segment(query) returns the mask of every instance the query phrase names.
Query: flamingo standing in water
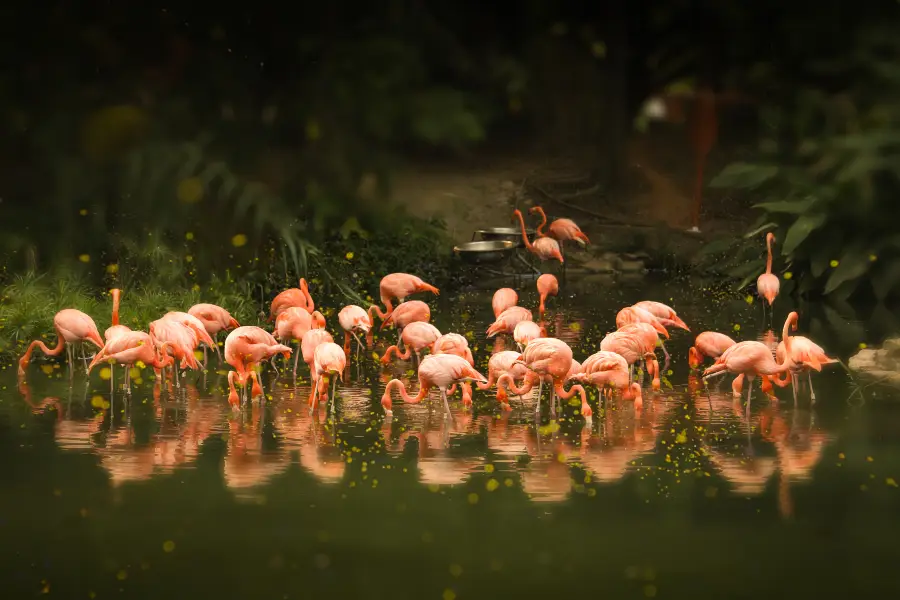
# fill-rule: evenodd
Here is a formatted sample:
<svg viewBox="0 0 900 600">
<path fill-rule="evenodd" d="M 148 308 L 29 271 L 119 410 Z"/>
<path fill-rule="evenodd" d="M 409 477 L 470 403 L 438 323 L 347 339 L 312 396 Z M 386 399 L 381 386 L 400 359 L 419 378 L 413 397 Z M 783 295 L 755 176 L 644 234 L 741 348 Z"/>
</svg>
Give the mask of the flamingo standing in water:
<svg viewBox="0 0 900 600">
<path fill-rule="evenodd" d="M 699 369 L 705 357 L 716 359 L 722 355 L 727 349 L 736 344 L 734 340 L 723 334 L 711 331 L 706 331 L 696 336 L 694 345 L 689 350 L 689 365 L 692 370 Z M 773 391 L 772 382 L 768 376 L 761 375 L 761 388 L 767 395 L 771 395 Z M 740 396 L 745 377 L 741 374 L 736 377 L 732 384 L 732 388 L 736 396 Z"/>
<path fill-rule="evenodd" d="M 240 400 L 235 387 L 235 379 L 244 390 L 248 379 L 252 379 L 251 399 L 264 393 L 259 381 L 259 377 L 255 370 L 256 365 L 280 353 L 287 358 L 292 352 L 291 348 L 281 344 L 275 343 L 273 336 L 261 328 L 253 326 L 241 326 L 231 331 L 226 338 L 224 355 L 225 361 L 236 370 L 228 372 L 229 395 L 228 400 L 234 410 L 240 410 Z"/>
<path fill-rule="evenodd" d="M 666 327 L 675 327 L 689 331 L 690 330 L 686 323 L 679 317 L 674 309 L 662 303 L 654 301 L 641 301 L 633 305 L 633 307 L 645 310 L 654 316 Z"/>
<path fill-rule="evenodd" d="M 557 278 L 551 274 L 543 274 L 538 277 L 536 284 L 537 290 L 539 294 L 539 316 L 542 321 L 545 313 L 545 303 L 548 296 L 555 296 L 558 294 L 559 286 Z"/>
<path fill-rule="evenodd" d="M 361 333 L 366 336 L 366 345 L 371 348 L 373 341 L 373 321 L 370 315 L 362 308 L 356 305 L 347 305 L 338 313 L 338 320 L 341 327 L 345 331 L 344 347 L 345 355 L 349 357 L 350 352 L 351 336 L 357 340 L 357 360 L 359 353 L 359 349 L 363 347 L 363 342 L 359 339 L 358 334 Z"/>
<path fill-rule="evenodd" d="M 116 364 L 124 366 L 126 391 L 130 395 L 131 391 L 130 378 L 130 368 L 140 362 L 158 372 L 162 369 L 172 364 L 174 359 L 167 351 L 171 343 L 165 342 L 158 349 L 149 334 L 141 331 L 134 331 L 130 330 L 116 335 L 104 345 L 96 355 L 88 367 L 88 373 L 101 362 L 108 362 L 112 366 Z M 112 376 L 110 382 L 111 396 L 115 393 Z"/>
<path fill-rule="evenodd" d="M 386 326 L 395 326 L 398 330 L 398 340 L 397 345 L 399 346 L 401 342 L 402 331 L 409 324 L 415 322 L 429 322 L 431 314 L 429 306 L 424 302 L 416 300 L 402 303 L 393 310 L 382 323 L 381 327 L 382 331 Z"/>
<path fill-rule="evenodd" d="M 383 320 L 388 319 L 394 310 L 391 300 L 397 300 L 399 304 L 404 302 L 405 298 L 415 293 L 430 292 L 439 296 L 439 289 L 425 282 L 419 277 L 405 273 L 392 273 L 382 278 L 379 286 L 381 302 L 385 305 L 384 311 L 377 305 L 370 306 L 368 313 L 370 317 L 375 313 Z"/>
<path fill-rule="evenodd" d="M 525 226 L 524 219 L 520 210 L 516 209 L 513 214 L 517 217 L 520 223 L 523 241 L 526 249 L 543 261 L 552 260 L 557 260 L 564 265 L 564 259 L 561 253 L 559 243 L 554 239 L 550 237 L 537 237 L 533 243 L 528 239 Z"/>
<path fill-rule="evenodd" d="M 486 378 L 472 367 L 465 359 L 454 354 L 428 355 L 420 364 L 418 370 L 418 376 L 420 389 L 416 396 L 409 396 L 405 386 L 401 380 L 397 379 L 390 380 L 387 385 L 381 401 L 386 416 L 392 416 L 392 406 L 391 393 L 392 389 L 397 388 L 404 402 L 411 403 L 419 403 L 425 398 L 431 387 L 437 387 L 440 391 L 446 416 L 452 418 L 447 395 L 448 388 L 453 384 L 460 382 L 487 382 Z"/>
<path fill-rule="evenodd" d="M 420 352 L 424 349 L 432 346 L 441 336 L 441 332 L 435 327 L 429 323 L 425 322 L 413 322 L 406 326 L 401 333 L 401 337 L 405 347 L 405 349 L 402 353 L 397 345 L 393 345 L 387 348 L 381 360 L 381 364 L 388 364 L 392 353 L 402 360 L 409 360 L 413 353 L 418 361 L 421 359 Z"/>
<path fill-rule="evenodd" d="M 170 311 L 163 316 L 161 320 L 170 320 L 179 323 L 193 332 L 197 340 L 197 346 L 202 343 L 218 352 L 218 346 L 207 331 L 203 322 L 196 317 L 186 312 L 174 311 Z M 153 324 L 151 323 L 150 333 L 153 334 Z"/>
<path fill-rule="evenodd" d="M 325 318 L 319 311 L 315 311 L 311 314 L 305 309 L 301 307 L 288 307 L 277 316 L 275 324 L 275 338 L 280 342 L 286 345 L 292 343 L 301 344 L 307 332 L 313 329 L 325 330 Z M 293 375 L 295 380 L 299 357 L 302 352 L 295 352 Z"/>
<path fill-rule="evenodd" d="M 664 337 L 669 339 L 669 335 L 662 322 L 650 312 L 642 308 L 634 306 L 621 309 L 616 317 L 616 325 L 619 330 L 628 325 L 641 323 L 649 325 L 658 333 Z M 660 344 L 663 351 L 666 362 L 670 361 L 670 356 L 661 339 Z"/>
<path fill-rule="evenodd" d="M 538 338 L 545 337 L 546 333 L 543 328 L 533 321 L 523 320 L 516 325 L 513 332 L 513 337 L 519 347 L 520 352 L 531 341 Z"/>
<path fill-rule="evenodd" d="M 622 391 L 624 399 L 633 401 L 636 409 L 642 409 L 642 397 L 640 384 L 630 382 L 629 365 L 625 358 L 618 353 L 601 350 L 590 356 L 582 363 L 581 372 L 571 376 L 572 380 L 593 385 L 605 393 L 608 389 Z"/>
<path fill-rule="evenodd" d="M 172 365 L 176 387 L 179 386 L 179 369 L 199 369 L 200 367 L 194 354 L 194 349 L 198 346 L 199 340 L 196 331 L 174 319 L 161 318 L 149 324 L 149 336 L 156 342 L 164 343 L 168 342 L 168 347 L 178 363 Z"/>
<path fill-rule="evenodd" d="M 767 302 L 771 308 L 780 290 L 780 281 L 778 277 L 772 273 L 772 262 L 773 258 L 772 251 L 772 245 L 775 241 L 775 235 L 771 232 L 766 234 L 767 254 L 766 271 L 757 278 L 757 292 L 759 296 Z M 765 303 L 763 303 L 764 319 L 765 317 Z"/>
<path fill-rule="evenodd" d="M 131 331 L 130 327 L 120 324 L 119 313 L 121 289 L 113 289 L 109 291 L 113 301 L 111 320 L 111 326 L 104 331 L 104 339 L 107 344 L 114 339 Z M 110 382 L 111 394 L 114 389 L 114 374 L 115 370 L 113 366 L 110 367 Z M 126 368 L 126 382 L 128 372 Z"/>
<path fill-rule="evenodd" d="M 481 390 L 487 390 L 497 383 L 501 376 L 508 375 L 515 382 L 523 380 L 527 383 L 529 391 L 538 381 L 538 377 L 534 372 L 527 369 L 520 361 L 522 357 L 520 352 L 512 351 L 500 351 L 491 356 L 488 363 L 488 378 L 486 382 L 478 383 L 477 387 Z M 497 399 L 504 410 L 510 410 L 505 390 L 498 386 Z"/>
<path fill-rule="evenodd" d="M 502 333 L 507 334 L 513 334 L 517 325 L 522 321 L 533 321 L 532 313 L 529 309 L 519 306 L 514 306 L 507 309 L 498 315 L 494 323 L 489 326 L 486 332 L 487 337 L 490 338 Z"/>
<path fill-rule="evenodd" d="M 453 354 L 459 356 L 464 359 L 474 368 L 475 363 L 474 358 L 466 338 L 459 334 L 451 332 L 440 336 L 433 344 L 431 350 L 431 354 Z M 462 399 L 465 408 L 472 404 L 472 392 L 471 383 L 467 381 L 461 382 L 462 392 Z M 448 394 L 452 396 L 455 392 L 456 386 L 455 382 L 448 391 Z"/>
<path fill-rule="evenodd" d="M 642 339 L 643 332 L 638 333 L 633 331 L 629 332 L 624 332 L 620 330 L 606 335 L 601 341 L 600 349 L 604 351 L 611 352 L 621 355 L 626 361 L 629 366 L 629 380 L 633 379 L 634 364 L 642 360 L 648 360 L 646 349 L 646 342 Z"/>
<path fill-rule="evenodd" d="M 227 310 L 217 305 L 208 303 L 198 303 L 188 309 L 188 314 L 194 317 L 201 322 L 205 330 L 213 339 L 215 351 L 221 360 L 221 353 L 218 342 L 218 334 L 222 331 L 227 331 L 239 327 L 240 325 Z M 204 345 L 204 365 L 207 361 L 207 349 Z"/>
<path fill-rule="evenodd" d="M 794 365 L 790 372 L 791 376 L 789 380 L 786 374 L 774 378 L 776 384 L 783 388 L 790 382 L 792 383 L 795 405 L 797 401 L 797 385 L 799 381 L 799 373 L 807 373 L 811 404 L 815 404 L 816 398 L 811 378 L 812 370 L 820 372 L 823 365 L 840 362 L 838 360 L 827 356 L 824 349 L 805 336 L 793 336 L 791 340 L 790 361 Z M 787 355 L 787 347 L 784 340 L 778 344 L 776 351 L 776 360 L 781 363 L 785 362 Z M 797 330 L 798 313 L 792 312 L 788 317 L 785 328 L 789 322 L 793 330 Z"/>
<path fill-rule="evenodd" d="M 324 343 L 333 343 L 334 341 L 330 333 L 324 329 L 314 328 L 306 332 L 301 341 L 300 347 L 303 359 L 310 371 L 311 377 L 314 377 L 315 368 L 314 367 L 315 351 L 318 346 Z M 295 369 L 296 367 L 296 358 L 295 360 Z"/>
<path fill-rule="evenodd" d="M 73 344 L 83 344 L 89 342 L 101 349 L 104 344 L 96 325 L 90 316 L 76 309 L 63 309 L 54 316 L 53 322 L 58 338 L 56 346 L 51 349 L 40 340 L 35 340 L 30 343 L 24 354 L 19 360 L 18 373 L 19 377 L 23 377 L 35 348 L 39 348 L 46 356 L 57 356 L 66 348 L 70 380 L 74 375 L 75 352 Z M 82 356 L 86 372 L 88 366 L 86 357 Z"/>
<path fill-rule="evenodd" d="M 270 315 L 266 322 L 273 322 L 281 312 L 290 307 L 298 307 L 306 309 L 311 314 L 315 309 L 315 304 L 309 292 L 307 283 L 304 277 L 299 280 L 299 288 L 290 288 L 279 293 L 272 301 L 270 311 Z"/>
<path fill-rule="evenodd" d="M 335 387 L 339 378 L 343 382 L 343 372 L 346 366 L 346 356 L 342 347 L 332 342 L 323 342 L 316 347 L 314 355 L 312 374 L 313 381 L 309 401 L 309 412 L 311 416 L 316 406 L 316 396 L 326 392 L 330 401 L 330 411 L 334 413 L 335 401 Z M 327 392 L 329 380 L 333 383 L 331 391 Z"/>
<path fill-rule="evenodd" d="M 644 364 L 647 372 L 652 378 L 651 385 L 654 390 L 659 390 L 661 385 L 659 373 L 659 366 L 655 354 L 655 348 L 661 341 L 657 332 L 649 323 L 633 323 L 620 328 L 616 333 L 632 336 L 640 341 Z"/>
<path fill-rule="evenodd" d="M 499 288 L 494 294 L 492 298 L 492 307 L 495 318 L 507 309 L 517 305 L 518 297 L 516 291 L 510 288 Z"/>
<path fill-rule="evenodd" d="M 573 220 L 566 218 L 560 218 L 553 221 L 549 226 L 546 236 L 553 238 L 559 242 L 560 250 L 562 254 L 564 242 L 568 240 L 576 242 L 582 247 L 590 243 L 589 237 L 585 235 L 577 224 Z M 546 237 L 542 230 L 547 223 L 547 216 L 541 206 L 535 206 L 528 210 L 533 214 L 539 214 L 542 219 L 541 223 L 536 230 L 537 237 Z"/>
</svg>

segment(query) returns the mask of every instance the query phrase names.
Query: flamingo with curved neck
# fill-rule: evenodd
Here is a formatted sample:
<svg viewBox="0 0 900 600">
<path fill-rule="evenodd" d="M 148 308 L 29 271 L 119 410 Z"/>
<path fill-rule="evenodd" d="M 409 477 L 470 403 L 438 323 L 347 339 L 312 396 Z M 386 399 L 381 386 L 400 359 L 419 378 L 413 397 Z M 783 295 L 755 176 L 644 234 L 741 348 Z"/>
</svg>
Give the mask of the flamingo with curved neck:
<svg viewBox="0 0 900 600">
<path fill-rule="evenodd" d="M 527 250 L 531 252 L 541 260 L 559 260 L 560 264 L 564 263 L 564 259 L 561 253 L 559 243 L 554 239 L 550 237 L 538 237 L 533 244 L 528 238 L 523 216 L 520 210 L 516 209 L 513 214 L 518 218 L 520 224 L 523 242 Z"/>
</svg>

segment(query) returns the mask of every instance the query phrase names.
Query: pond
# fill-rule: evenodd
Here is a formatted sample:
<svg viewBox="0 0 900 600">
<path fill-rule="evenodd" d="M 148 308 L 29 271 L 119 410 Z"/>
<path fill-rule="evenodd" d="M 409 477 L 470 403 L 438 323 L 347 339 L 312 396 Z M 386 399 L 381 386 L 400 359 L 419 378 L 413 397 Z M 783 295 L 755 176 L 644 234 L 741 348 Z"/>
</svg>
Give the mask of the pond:
<svg viewBox="0 0 900 600">
<path fill-rule="evenodd" d="M 693 333 L 673 329 L 668 347 L 673 357 L 659 394 L 645 388 L 643 410 L 638 417 L 631 402 L 591 400 L 595 415 L 589 428 L 569 405 L 551 422 L 546 407 L 536 425 L 532 400 L 512 397 L 512 412 L 501 412 L 492 393 L 476 391 L 473 409 L 464 412 L 458 394 L 452 399 L 453 423 L 443 420 L 437 391 L 422 405 L 404 405 L 395 395 L 393 419 L 385 421 L 379 399 L 390 376 L 411 374 L 409 362 L 385 370 L 369 355 L 353 365 L 340 393 L 334 424 L 321 411 L 311 418 L 305 408 L 308 380 L 296 388 L 267 369 L 265 384 L 272 397 L 235 415 L 228 407 L 224 370 L 191 375 L 182 398 L 157 397 L 148 378 L 129 400 L 110 398 L 108 382 L 78 376 L 71 388 L 60 370 L 35 360 L 26 386 L 16 386 L 14 366 L 6 366 L 0 401 L 0 504 L 4 597 L 60 596 L 66 598 L 460 598 L 596 596 L 622 598 L 709 598 L 810 597 L 843 593 L 865 598 L 900 591 L 896 569 L 900 528 L 900 395 L 856 385 L 838 365 L 813 376 L 818 401 L 812 406 L 805 387 L 795 409 L 790 388 L 775 390 L 781 401 L 771 403 L 756 387 L 749 420 L 726 381 L 708 397 L 688 369 L 687 351 L 696 333 L 715 329 L 739 339 L 758 339 L 765 332 L 760 304 L 700 281 L 685 279 L 619 281 L 570 275 L 558 298 L 550 299 L 549 331 L 572 345 L 579 361 L 597 350 L 618 309 L 646 298 L 674 305 Z M 800 306 L 800 330 L 844 360 L 863 342 L 876 343 L 895 326 L 889 314 L 854 316 L 826 306 Z M 428 298 L 437 328 L 469 335 L 479 370 L 484 371 L 495 342 L 484 339 L 494 281 L 475 289 Z M 520 283 L 520 304 L 537 306 L 533 281 Z M 776 330 L 792 307 L 788 298 L 777 300 Z M 396 337 L 392 331 L 375 342 L 379 354 Z M 334 334 L 337 312 L 326 315 Z"/>
</svg>

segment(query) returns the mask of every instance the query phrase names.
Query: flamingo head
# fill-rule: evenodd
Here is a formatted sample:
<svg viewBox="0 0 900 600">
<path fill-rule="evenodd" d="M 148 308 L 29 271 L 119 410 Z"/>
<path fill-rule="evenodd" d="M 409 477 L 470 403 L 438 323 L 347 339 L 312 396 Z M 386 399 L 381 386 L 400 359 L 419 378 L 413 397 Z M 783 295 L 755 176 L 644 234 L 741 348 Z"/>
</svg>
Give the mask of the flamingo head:
<svg viewBox="0 0 900 600">
<path fill-rule="evenodd" d="M 385 413 L 385 417 L 388 418 L 392 417 L 392 401 L 389 392 L 385 391 L 387 392 L 382 396 L 381 403 L 384 409 Z"/>
<path fill-rule="evenodd" d="M 702 363 L 702 358 L 697 348 L 693 346 L 689 350 L 689 358 L 688 356 L 689 364 L 691 369 L 698 369 Z"/>
<path fill-rule="evenodd" d="M 766 242 L 769 243 L 775 243 L 776 239 L 775 235 L 772 232 L 768 232 L 766 236 Z"/>
<path fill-rule="evenodd" d="M 317 310 L 311 314 L 313 325 L 314 323 L 314 328 L 319 329 L 323 329 L 326 327 L 326 323 L 324 315 Z"/>
<path fill-rule="evenodd" d="M 654 320 L 651 324 L 656 331 L 668 340 L 669 336 L 667 329 L 658 321 Z"/>
</svg>

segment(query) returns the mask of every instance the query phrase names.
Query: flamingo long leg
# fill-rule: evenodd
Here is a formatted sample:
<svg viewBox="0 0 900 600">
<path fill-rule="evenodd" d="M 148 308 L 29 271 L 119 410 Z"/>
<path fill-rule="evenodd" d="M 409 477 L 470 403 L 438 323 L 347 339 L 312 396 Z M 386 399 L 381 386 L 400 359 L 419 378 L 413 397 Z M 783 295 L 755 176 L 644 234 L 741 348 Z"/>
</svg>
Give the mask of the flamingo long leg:
<svg viewBox="0 0 900 600">
<path fill-rule="evenodd" d="M 452 419 L 452 413 L 449 406 L 449 402 L 447 397 L 447 393 L 445 388 L 443 388 L 440 390 L 446 416 L 447 419 Z"/>
<path fill-rule="evenodd" d="M 813 404 L 816 402 L 816 398 L 812 382 L 811 375 L 811 371 L 807 371 L 809 388 L 810 388 L 810 392 L 811 404 Z"/>
</svg>

